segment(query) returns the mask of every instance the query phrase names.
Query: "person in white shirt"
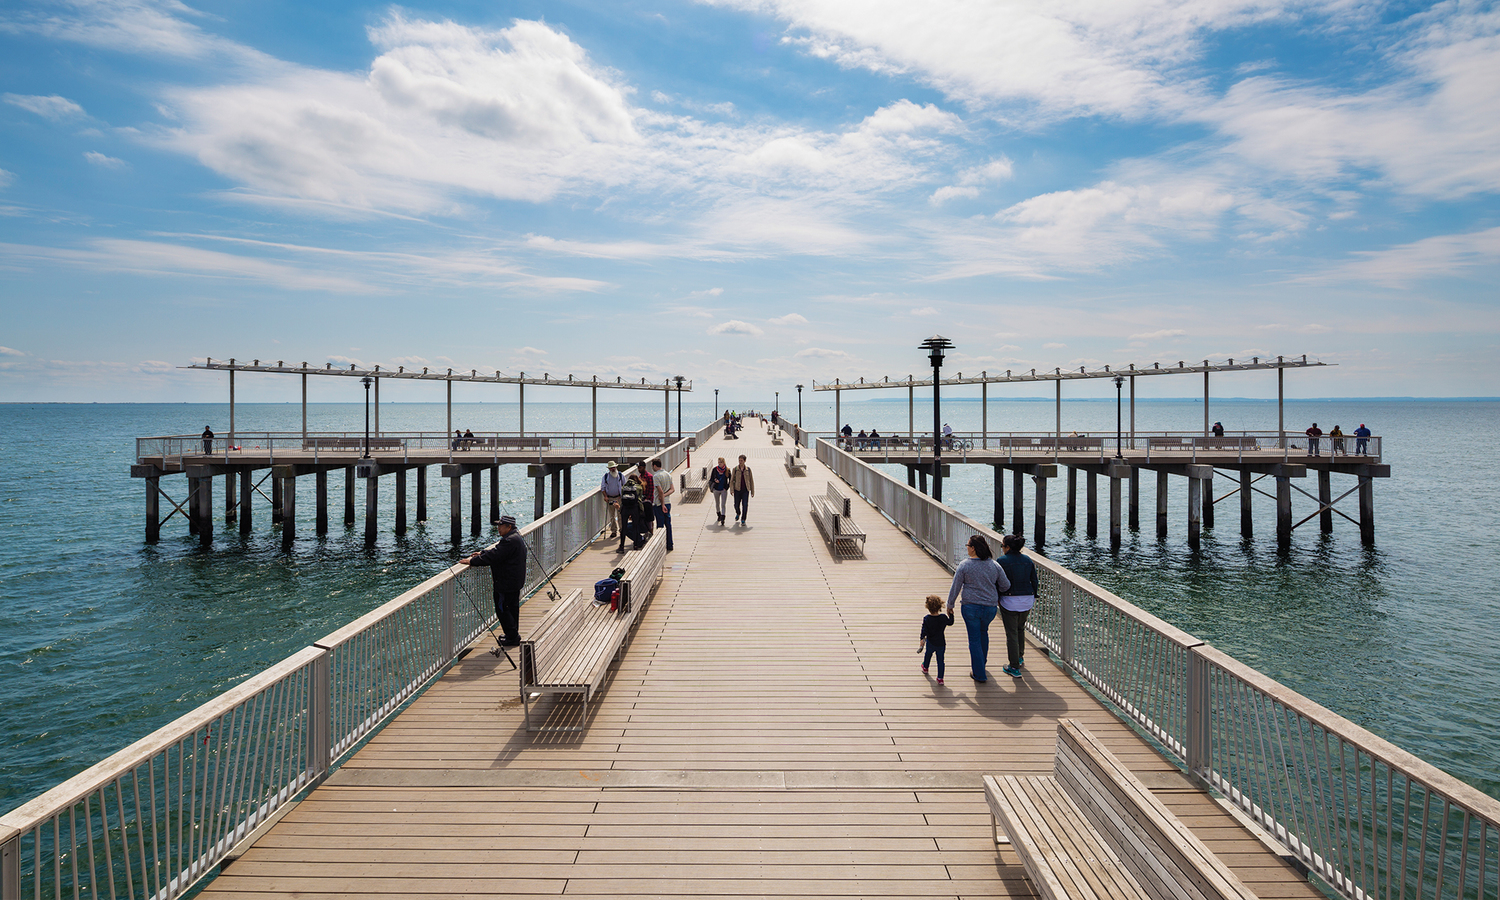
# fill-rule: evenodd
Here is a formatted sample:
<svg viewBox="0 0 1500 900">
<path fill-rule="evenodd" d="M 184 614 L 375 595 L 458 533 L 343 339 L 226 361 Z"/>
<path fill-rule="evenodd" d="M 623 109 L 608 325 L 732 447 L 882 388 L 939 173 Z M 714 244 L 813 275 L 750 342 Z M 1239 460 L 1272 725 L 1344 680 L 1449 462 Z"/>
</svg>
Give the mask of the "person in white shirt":
<svg viewBox="0 0 1500 900">
<path fill-rule="evenodd" d="M 670 496 L 676 492 L 671 473 L 664 470 L 661 460 L 652 460 L 654 490 L 653 497 L 657 526 L 666 530 L 666 548 L 668 552 L 673 551 L 673 539 L 671 523 L 671 509 Z"/>
<path fill-rule="evenodd" d="M 621 524 L 621 496 L 624 480 L 615 461 L 610 461 L 601 482 L 601 490 L 605 499 L 610 538 L 615 538 L 618 534 Z"/>
</svg>

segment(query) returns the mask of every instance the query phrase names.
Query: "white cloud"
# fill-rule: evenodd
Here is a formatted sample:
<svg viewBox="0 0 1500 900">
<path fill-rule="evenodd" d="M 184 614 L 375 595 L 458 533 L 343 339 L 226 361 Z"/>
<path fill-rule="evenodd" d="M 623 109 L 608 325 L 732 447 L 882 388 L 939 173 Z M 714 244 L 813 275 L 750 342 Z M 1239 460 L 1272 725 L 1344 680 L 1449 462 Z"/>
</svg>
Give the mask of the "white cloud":
<svg viewBox="0 0 1500 900">
<path fill-rule="evenodd" d="M 19 107 L 47 119 L 56 120 L 74 117 L 83 117 L 85 113 L 81 106 L 74 102 L 58 95 L 41 96 L 37 95 L 20 95 L 7 93 L 2 96 L 5 102 Z"/>
<path fill-rule="evenodd" d="M 1353 259 L 1323 271 L 1292 279 L 1293 282 L 1312 284 L 1345 283 L 1367 283 L 1396 288 L 1403 287 L 1424 279 L 1460 276 L 1480 267 L 1500 266 L 1500 226 L 1482 231 L 1464 234 L 1440 235 L 1383 250 L 1354 252 Z"/>
<path fill-rule="evenodd" d="M 738 335 L 749 335 L 754 336 L 764 334 L 763 330 L 752 324 L 738 320 L 730 320 L 708 329 L 708 334 L 723 335 L 729 334 Z"/>
<path fill-rule="evenodd" d="M 1134 341 L 1140 341 L 1155 340 L 1182 336 L 1186 335 L 1186 331 L 1182 329 L 1165 329 L 1156 331 L 1135 334 L 1129 335 L 1129 340 Z"/>
<path fill-rule="evenodd" d="M 845 351 L 821 348 L 812 347 L 796 352 L 793 357 L 800 358 L 831 359 L 852 359 L 851 355 Z"/>
<path fill-rule="evenodd" d="M 947 200 L 957 197 L 973 198 L 979 196 L 981 185 L 996 183 L 1007 180 L 1013 176 L 1013 163 L 1009 158 L 1001 157 L 982 166 L 974 167 L 961 172 L 956 184 L 942 187 L 933 193 L 929 199 L 933 205 L 939 205 Z"/>
<path fill-rule="evenodd" d="M 90 163 L 101 168 L 118 169 L 122 169 L 128 167 L 128 163 L 123 160 L 105 155 L 96 151 L 87 151 L 83 155 L 86 160 Z"/>
<path fill-rule="evenodd" d="M 0 243 L 0 258 L 6 258 L 13 264 L 23 265 L 41 262 L 144 275 L 193 276 L 248 281 L 290 289 L 341 292 L 369 292 L 381 290 L 378 286 L 312 269 L 277 262 L 166 243 L 116 239 L 102 239 L 91 242 L 86 249 L 65 249 Z"/>
<path fill-rule="evenodd" d="M 914 316 L 924 317 L 940 315 L 940 311 L 930 305 L 924 307 L 914 308 L 910 310 L 910 314 Z"/>
<path fill-rule="evenodd" d="M 708 289 L 690 292 L 689 298 L 716 298 L 722 295 L 725 290 L 721 287 L 716 287 Z"/>
<path fill-rule="evenodd" d="M 40 34 L 50 38 L 85 44 L 109 51 L 191 60 L 212 59 L 243 64 L 264 64 L 268 58 L 244 46 L 206 33 L 185 19 L 202 15 L 178 0 L 60 0 L 49 8 L 12 13 L 0 20 L 0 30 Z"/>
<path fill-rule="evenodd" d="M 790 313 L 785 315 L 767 320 L 772 324 L 779 325 L 788 325 L 799 324 L 804 325 L 808 324 L 808 319 L 797 313 Z"/>
<path fill-rule="evenodd" d="M 1056 349 L 1063 349 L 1067 346 L 1065 343 L 1049 342 L 1042 345 L 1043 349 L 1053 350 Z"/>
<path fill-rule="evenodd" d="M 7 170 L 0 169 L 0 189 L 7 187 L 15 181 L 15 174 Z"/>
<path fill-rule="evenodd" d="M 0 356 L 20 357 L 28 355 L 22 351 L 7 347 L 0 346 Z"/>
</svg>

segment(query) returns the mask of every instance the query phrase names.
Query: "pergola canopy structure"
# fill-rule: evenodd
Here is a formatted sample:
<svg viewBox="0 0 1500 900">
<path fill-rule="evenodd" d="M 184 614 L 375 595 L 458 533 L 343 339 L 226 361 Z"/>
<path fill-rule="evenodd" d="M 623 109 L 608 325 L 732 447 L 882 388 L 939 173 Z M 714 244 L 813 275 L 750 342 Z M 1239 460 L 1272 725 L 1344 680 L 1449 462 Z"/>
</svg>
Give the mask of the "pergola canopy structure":
<svg viewBox="0 0 1500 900">
<path fill-rule="evenodd" d="M 548 372 L 539 378 L 521 373 L 517 376 L 502 375 L 497 369 L 492 375 L 480 375 L 476 368 L 466 374 L 447 367 L 445 372 L 423 367 L 421 372 L 405 372 L 403 365 L 394 370 L 384 369 L 377 365 L 364 370 L 353 364 L 346 368 L 327 363 L 321 369 L 303 362 L 299 365 L 289 366 L 279 359 L 274 366 L 256 359 L 250 364 L 239 363 L 232 358 L 226 362 L 207 358 L 205 363 L 179 367 L 184 369 L 281 374 L 336 376 L 359 378 L 366 377 L 437 381 L 492 383 L 571 387 L 595 387 L 617 389 L 663 391 L 692 391 L 692 381 L 684 379 L 680 384 L 672 379 L 659 383 L 648 382 L 643 378 L 638 382 L 626 382 L 619 376 L 612 382 L 594 375 L 587 379 L 576 379 L 570 374 L 563 378 L 553 378 Z"/>
</svg>

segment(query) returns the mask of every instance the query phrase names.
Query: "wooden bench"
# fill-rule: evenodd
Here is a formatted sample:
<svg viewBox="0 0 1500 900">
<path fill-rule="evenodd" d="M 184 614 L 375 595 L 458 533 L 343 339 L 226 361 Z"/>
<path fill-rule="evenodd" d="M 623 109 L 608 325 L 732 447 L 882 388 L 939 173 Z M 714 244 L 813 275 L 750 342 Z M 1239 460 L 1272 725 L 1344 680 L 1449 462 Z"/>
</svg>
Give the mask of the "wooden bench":
<svg viewBox="0 0 1500 900">
<path fill-rule="evenodd" d="M 1181 450 L 1191 448 L 1192 437 L 1170 436 L 1147 437 L 1148 449 Z"/>
<path fill-rule="evenodd" d="M 598 438 L 595 444 L 595 449 L 609 449 L 613 450 L 632 449 L 643 449 L 654 450 L 661 447 L 663 439 L 643 435 L 641 436 L 609 437 Z"/>
<path fill-rule="evenodd" d="M 790 475 L 795 476 L 806 476 L 806 465 L 800 458 L 800 456 L 788 451 L 785 455 L 785 466 Z"/>
<path fill-rule="evenodd" d="M 824 495 L 811 495 L 811 512 L 835 557 L 855 558 L 864 556 L 865 532 L 854 523 L 848 512 L 848 501 L 831 482 Z"/>
<path fill-rule="evenodd" d="M 627 552 L 624 564 L 627 573 L 621 580 L 618 608 L 594 604 L 592 596 L 577 588 L 555 603 L 520 644 L 518 668 L 527 731 L 585 731 L 588 715 L 588 707 L 612 663 L 622 651 L 643 606 L 660 577 L 665 555 L 666 530 L 658 530 L 641 550 Z M 580 694 L 584 706 L 578 725 L 533 728 L 530 716 L 530 701 L 541 694 Z"/>
<path fill-rule="evenodd" d="M 1246 436 L 1227 437 L 1208 436 L 1194 438 L 1195 445 L 1200 449 L 1221 450 L 1258 450 L 1258 443 L 1256 437 Z"/>
<path fill-rule="evenodd" d="M 491 436 L 457 439 L 457 450 L 464 451 L 478 449 L 514 449 L 533 450 L 550 449 L 550 438 L 533 436 L 500 436 Z"/>
<path fill-rule="evenodd" d="M 707 483 L 707 467 L 699 467 L 697 468 L 689 468 L 680 474 L 679 492 L 682 502 L 700 502 L 706 493 Z"/>
<path fill-rule="evenodd" d="M 826 483 L 825 494 L 827 500 L 832 506 L 835 512 L 846 517 L 852 516 L 853 510 L 851 498 L 833 481 Z"/>
<path fill-rule="evenodd" d="M 309 437 L 303 441 L 303 448 L 312 450 L 323 449 L 356 450 L 364 450 L 366 440 L 362 437 Z M 401 450 L 404 446 L 404 442 L 401 438 L 370 437 L 368 447 L 372 450 Z"/>
<path fill-rule="evenodd" d="M 1041 897 L 1059 900 L 1255 900 L 1255 895 L 1103 745 L 1075 720 L 1061 719 L 1052 776 L 983 776 L 998 842 L 1012 844 L 1032 882 Z"/>
</svg>

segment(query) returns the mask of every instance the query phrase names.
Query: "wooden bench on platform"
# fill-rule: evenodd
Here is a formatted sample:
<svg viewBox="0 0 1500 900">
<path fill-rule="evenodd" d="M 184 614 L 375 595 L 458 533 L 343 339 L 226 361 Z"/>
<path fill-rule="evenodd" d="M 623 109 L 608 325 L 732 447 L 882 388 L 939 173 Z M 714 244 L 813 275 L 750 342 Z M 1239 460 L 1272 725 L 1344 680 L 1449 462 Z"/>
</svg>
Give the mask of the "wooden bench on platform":
<svg viewBox="0 0 1500 900">
<path fill-rule="evenodd" d="M 1212 436 L 1194 438 L 1195 445 L 1200 449 L 1219 450 L 1258 450 L 1258 443 L 1256 438 L 1251 436 L 1226 436 L 1222 437 Z"/>
<path fill-rule="evenodd" d="M 666 530 L 658 530 L 641 550 L 626 553 L 618 606 L 598 605 L 580 589 L 575 589 L 553 605 L 520 644 L 518 668 L 527 731 L 584 731 L 587 722 L 589 702 L 597 692 L 609 668 L 627 642 L 642 607 L 661 576 L 666 549 Z M 577 725 L 532 728 L 529 703 L 540 694 L 581 694 L 584 706 Z"/>
<path fill-rule="evenodd" d="M 682 502 L 701 502 L 706 492 L 708 467 L 690 467 L 680 474 L 679 492 Z"/>
<path fill-rule="evenodd" d="M 322 449 L 355 450 L 363 450 L 365 446 L 365 437 L 309 437 L 303 441 L 303 448 L 311 450 Z M 401 450 L 404 446 L 404 442 L 401 438 L 371 437 L 368 443 L 369 448 L 373 450 Z"/>
<path fill-rule="evenodd" d="M 604 450 L 618 450 L 631 449 L 654 450 L 661 448 L 663 439 L 643 435 L 641 436 L 607 437 L 598 438 L 595 444 L 595 449 Z"/>
<path fill-rule="evenodd" d="M 998 841 L 1013 845 L 1039 895 L 1056 900 L 1255 900 L 1255 895 L 1101 743 L 1075 720 L 1061 719 L 1052 776 L 983 776 Z"/>
<path fill-rule="evenodd" d="M 505 449 L 538 450 L 550 449 L 550 438 L 534 436 L 510 436 L 500 435 L 458 439 L 456 449 L 462 451 L 481 449 Z"/>
<path fill-rule="evenodd" d="M 849 498 L 832 482 L 828 482 L 824 495 L 811 495 L 811 511 L 832 551 L 836 557 L 863 557 L 867 535 L 851 518 L 851 504 Z"/>
<path fill-rule="evenodd" d="M 796 453 L 790 452 L 785 453 L 785 466 L 789 474 L 793 476 L 805 476 L 807 471 L 806 464 L 800 458 L 800 450 Z"/>
</svg>

